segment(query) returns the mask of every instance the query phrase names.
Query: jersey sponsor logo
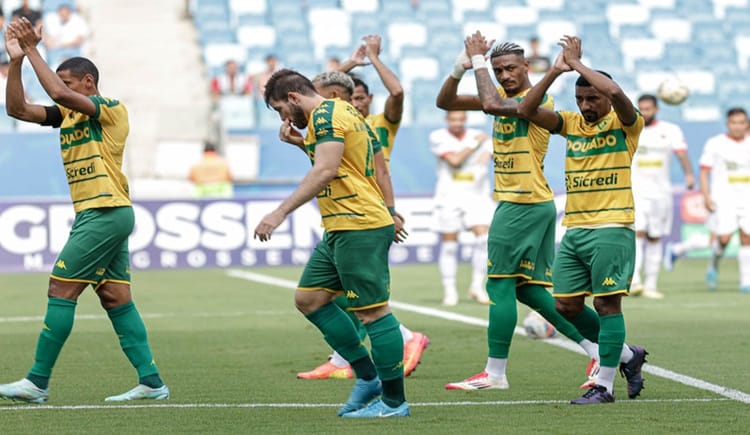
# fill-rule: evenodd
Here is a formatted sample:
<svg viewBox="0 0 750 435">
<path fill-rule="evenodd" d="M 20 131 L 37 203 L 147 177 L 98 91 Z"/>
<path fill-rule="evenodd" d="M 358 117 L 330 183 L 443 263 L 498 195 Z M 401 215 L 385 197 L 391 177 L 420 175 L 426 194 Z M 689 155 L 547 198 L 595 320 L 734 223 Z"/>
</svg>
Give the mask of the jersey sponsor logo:
<svg viewBox="0 0 750 435">
<path fill-rule="evenodd" d="M 66 269 L 66 267 L 65 262 L 61 259 L 60 259 L 55 263 L 55 267 L 59 268 L 60 269 Z"/>
<path fill-rule="evenodd" d="M 730 175 L 728 178 L 729 183 L 733 184 L 738 183 L 750 183 L 750 175 Z"/>
<path fill-rule="evenodd" d="M 76 167 L 66 167 L 66 173 L 67 179 L 70 181 L 74 180 L 78 177 L 80 177 L 95 174 L 96 172 L 95 161 L 87 165 Z"/>
<path fill-rule="evenodd" d="M 616 283 L 614 279 L 610 277 L 607 277 L 603 280 L 602 285 L 607 286 L 612 286 L 616 285 Z"/>
<path fill-rule="evenodd" d="M 359 297 L 355 291 L 351 290 L 347 290 L 345 293 L 346 298 L 349 299 L 358 299 Z"/>
<path fill-rule="evenodd" d="M 595 176 L 575 175 L 577 176 L 566 175 L 565 181 L 566 183 L 566 190 L 569 192 L 579 189 L 584 189 L 596 187 L 603 187 L 617 185 L 619 180 L 618 172 L 612 172 L 608 175 L 604 176 Z"/>
<path fill-rule="evenodd" d="M 639 159 L 637 162 L 637 166 L 640 168 L 660 168 L 664 165 L 662 160 L 649 160 Z"/>
<path fill-rule="evenodd" d="M 502 159 L 498 157 L 494 157 L 494 165 L 495 169 L 513 169 L 514 167 L 514 159 L 513 157 L 505 158 L 507 159 Z"/>
<path fill-rule="evenodd" d="M 622 130 L 612 130 L 604 133 L 597 134 L 592 137 L 584 137 L 572 135 L 568 135 L 567 142 L 566 153 L 567 157 L 583 157 L 614 152 L 627 151 L 627 144 Z"/>
<path fill-rule="evenodd" d="M 65 150 L 71 147 L 87 143 L 93 141 L 102 142 L 102 135 L 101 126 L 98 122 L 91 120 L 86 120 L 70 127 L 62 128 L 60 130 L 60 139 L 61 149 Z"/>
<path fill-rule="evenodd" d="M 506 118 L 496 117 L 493 126 L 493 132 L 495 140 L 506 141 L 519 137 L 524 137 L 528 136 L 528 132 L 529 124 L 526 120 L 514 118 Z"/>
</svg>

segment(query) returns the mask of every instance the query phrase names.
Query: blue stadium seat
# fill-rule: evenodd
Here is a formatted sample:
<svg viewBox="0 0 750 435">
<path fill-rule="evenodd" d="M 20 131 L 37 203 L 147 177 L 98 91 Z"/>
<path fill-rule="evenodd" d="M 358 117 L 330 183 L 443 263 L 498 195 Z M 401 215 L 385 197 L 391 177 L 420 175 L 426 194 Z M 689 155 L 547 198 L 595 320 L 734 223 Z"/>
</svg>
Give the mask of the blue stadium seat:
<svg viewBox="0 0 750 435">
<path fill-rule="evenodd" d="M 708 20 L 694 20 L 692 28 L 693 30 L 693 40 L 708 44 L 724 44 L 729 39 L 729 35 L 727 33 L 727 26 L 724 21 L 713 19 Z"/>
<path fill-rule="evenodd" d="M 410 20 L 414 19 L 416 12 L 412 6 L 410 1 L 402 0 L 381 0 L 381 12 L 386 20 L 390 21 L 401 20 Z"/>
<path fill-rule="evenodd" d="M 15 120 L 9 117 L 6 113 L 6 109 L 4 105 L 0 105 L 0 132 L 11 132 L 15 130 Z"/>
<path fill-rule="evenodd" d="M 701 53 L 697 46 L 691 43 L 669 43 L 665 45 L 664 61 L 670 68 L 678 68 L 697 64 L 700 60 Z"/>
<path fill-rule="evenodd" d="M 379 14 L 359 13 L 351 14 L 351 26 L 353 38 L 354 38 L 358 41 L 362 36 L 370 34 L 379 34 L 384 33 L 385 29 L 380 18 Z"/>
<path fill-rule="evenodd" d="M 674 10 L 679 15 L 692 20 L 704 20 L 714 18 L 714 8 L 712 0 L 676 0 Z"/>
<path fill-rule="evenodd" d="M 199 31 L 199 39 L 201 44 L 226 43 L 234 43 L 237 41 L 236 36 L 236 32 L 225 26 L 213 29 L 209 28 L 204 28 Z"/>
</svg>

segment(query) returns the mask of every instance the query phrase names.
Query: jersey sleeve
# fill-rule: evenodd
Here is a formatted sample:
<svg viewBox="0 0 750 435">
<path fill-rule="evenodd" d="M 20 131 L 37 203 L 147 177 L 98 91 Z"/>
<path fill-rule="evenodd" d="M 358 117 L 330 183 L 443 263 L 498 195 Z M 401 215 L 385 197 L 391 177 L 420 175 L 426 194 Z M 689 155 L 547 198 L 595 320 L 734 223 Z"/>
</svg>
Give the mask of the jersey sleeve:
<svg viewBox="0 0 750 435">
<path fill-rule="evenodd" d="M 432 132 L 429 137 L 430 149 L 433 155 L 439 158 L 452 150 L 446 145 L 446 141 L 441 139 L 443 130 L 438 130 Z"/>
<path fill-rule="evenodd" d="M 714 139 L 710 139 L 705 145 L 703 151 L 699 160 L 699 166 L 702 168 L 707 168 L 709 169 L 713 167 L 716 161 L 716 151 L 715 153 L 716 146 L 716 142 Z"/>
<path fill-rule="evenodd" d="M 313 129 L 313 135 L 316 143 L 335 141 L 338 142 L 344 142 L 344 132 L 341 124 L 334 124 L 333 114 L 335 106 L 333 101 L 325 101 L 314 110 L 311 119 L 312 124 L 307 127 Z"/>
<path fill-rule="evenodd" d="M 670 137 L 670 141 L 672 146 L 672 150 L 676 153 L 683 152 L 687 151 L 687 145 L 682 131 L 678 125 L 674 125 L 671 132 Z"/>
<path fill-rule="evenodd" d="M 92 118 L 97 119 L 102 125 L 113 125 L 123 120 L 123 118 L 127 118 L 127 113 L 125 107 L 118 100 L 110 99 L 98 95 L 89 97 L 96 107 L 96 112 Z"/>
</svg>

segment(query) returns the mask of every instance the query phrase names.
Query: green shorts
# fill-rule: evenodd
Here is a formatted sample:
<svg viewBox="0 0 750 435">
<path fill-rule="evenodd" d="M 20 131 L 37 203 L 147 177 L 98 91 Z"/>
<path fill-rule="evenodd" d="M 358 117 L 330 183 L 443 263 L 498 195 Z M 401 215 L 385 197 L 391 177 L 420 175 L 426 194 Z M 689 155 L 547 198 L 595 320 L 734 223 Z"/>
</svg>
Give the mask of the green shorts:
<svg viewBox="0 0 750 435">
<path fill-rule="evenodd" d="M 571 297 L 583 295 L 604 296 L 616 294 L 627 294 L 634 271 L 635 255 L 635 232 L 627 228 L 606 228 L 594 229 L 570 228 L 564 235 L 556 257 L 554 268 L 554 297 Z"/>
<path fill-rule="evenodd" d="M 363 310 L 386 305 L 390 296 L 389 249 L 395 234 L 394 224 L 382 228 L 363 230 L 327 232 L 316 246 L 303 272 L 298 285 L 300 291 L 324 291 L 345 294 L 351 311 Z"/>
<path fill-rule="evenodd" d="M 500 202 L 495 211 L 489 232 L 488 245 L 488 278 L 504 278 L 515 277 L 520 285 L 530 283 L 550 287 L 552 283 L 552 274 L 555 246 L 556 209 L 553 200 L 541 203 L 527 204 Z"/>
<path fill-rule="evenodd" d="M 56 261 L 51 274 L 53 278 L 63 281 L 90 283 L 95 288 L 107 281 L 111 281 L 130 284 L 130 264 L 128 244 L 128 238 L 134 227 L 134 214 L 131 206 L 88 209 L 77 213 L 68 239 Z"/>
</svg>

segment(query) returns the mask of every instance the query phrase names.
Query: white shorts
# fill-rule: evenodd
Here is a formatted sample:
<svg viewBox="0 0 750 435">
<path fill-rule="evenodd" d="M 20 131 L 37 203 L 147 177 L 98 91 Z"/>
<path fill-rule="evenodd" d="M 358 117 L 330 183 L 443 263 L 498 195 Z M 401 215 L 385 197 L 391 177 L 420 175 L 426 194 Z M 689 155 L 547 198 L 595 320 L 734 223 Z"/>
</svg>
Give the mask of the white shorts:
<svg viewBox="0 0 750 435">
<path fill-rule="evenodd" d="M 471 195 L 464 198 L 460 201 L 447 202 L 436 199 L 432 214 L 434 220 L 435 230 L 440 233 L 457 233 L 463 230 L 482 225 L 487 226 L 491 224 L 496 204 L 491 198 L 477 195 Z"/>
<path fill-rule="evenodd" d="M 642 198 L 634 197 L 635 205 L 635 227 L 637 232 L 645 232 L 649 238 L 658 238 L 668 236 L 671 232 L 673 217 L 673 205 L 671 197 L 661 198 Z"/>
<path fill-rule="evenodd" d="M 746 234 L 750 234 L 750 207 L 743 207 L 739 206 L 735 203 L 728 203 L 724 204 L 717 204 L 716 210 L 712 214 L 713 225 L 713 230 L 718 235 L 724 235 L 731 234 L 739 229 Z"/>
</svg>

